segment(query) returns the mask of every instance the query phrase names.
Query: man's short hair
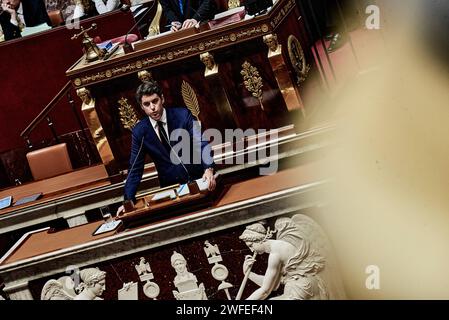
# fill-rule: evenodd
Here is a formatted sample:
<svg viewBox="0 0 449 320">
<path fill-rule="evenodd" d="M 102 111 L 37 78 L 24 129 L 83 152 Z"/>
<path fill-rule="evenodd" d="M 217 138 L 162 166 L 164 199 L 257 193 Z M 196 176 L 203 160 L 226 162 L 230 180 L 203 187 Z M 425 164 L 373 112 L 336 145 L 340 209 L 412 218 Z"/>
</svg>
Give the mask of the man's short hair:
<svg viewBox="0 0 449 320">
<path fill-rule="evenodd" d="M 145 95 L 150 95 L 157 94 L 161 98 L 163 93 L 161 88 L 159 85 L 156 81 L 146 81 L 141 84 L 138 88 L 136 92 L 136 99 L 139 105 L 141 104 L 142 98 Z"/>
</svg>

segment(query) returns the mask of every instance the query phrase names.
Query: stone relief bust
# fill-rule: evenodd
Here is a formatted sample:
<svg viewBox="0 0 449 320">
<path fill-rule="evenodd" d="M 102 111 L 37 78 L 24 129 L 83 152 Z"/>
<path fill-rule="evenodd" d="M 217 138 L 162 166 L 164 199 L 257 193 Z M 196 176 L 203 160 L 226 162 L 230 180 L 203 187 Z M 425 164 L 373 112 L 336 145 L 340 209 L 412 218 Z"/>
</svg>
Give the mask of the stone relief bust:
<svg viewBox="0 0 449 320">
<path fill-rule="evenodd" d="M 207 297 L 205 293 L 205 288 L 203 284 L 198 285 L 197 283 L 198 281 L 196 277 L 193 273 L 189 272 L 187 268 L 187 262 L 185 258 L 180 254 L 175 251 L 171 257 L 171 265 L 175 270 L 177 274 L 174 279 L 174 284 L 179 291 L 173 291 L 174 296 L 178 300 L 207 300 Z"/>
<path fill-rule="evenodd" d="M 86 268 L 79 272 L 80 283 L 77 287 L 71 277 L 67 276 L 62 277 L 57 280 L 52 279 L 46 282 L 41 293 L 41 300 L 103 300 L 100 296 L 102 295 L 105 289 L 105 284 L 106 272 L 102 271 L 97 268 Z"/>
</svg>

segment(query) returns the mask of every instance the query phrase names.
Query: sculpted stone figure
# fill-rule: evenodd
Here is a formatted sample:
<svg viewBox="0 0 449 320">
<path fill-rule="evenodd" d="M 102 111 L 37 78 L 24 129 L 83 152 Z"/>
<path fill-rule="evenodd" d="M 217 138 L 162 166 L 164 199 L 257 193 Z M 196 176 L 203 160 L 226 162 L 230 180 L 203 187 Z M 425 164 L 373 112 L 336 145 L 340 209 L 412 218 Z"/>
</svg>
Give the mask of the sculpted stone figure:
<svg viewBox="0 0 449 320">
<path fill-rule="evenodd" d="M 277 35 L 275 34 L 267 34 L 269 35 L 265 35 L 263 38 L 264 43 L 268 46 L 271 55 L 272 54 L 280 53 L 280 51 L 281 47 L 278 42 Z"/>
<path fill-rule="evenodd" d="M 264 226 L 260 223 L 249 225 L 239 238 L 244 241 L 250 249 L 260 255 L 268 253 L 268 266 L 264 276 L 249 272 L 249 279 L 260 287 L 247 298 L 253 300 L 265 299 L 283 283 L 284 289 L 283 294 L 272 299 L 296 299 L 301 300 L 338 298 L 338 294 L 329 295 L 328 285 L 322 277 L 323 272 L 327 267 L 326 255 L 328 251 L 326 240 L 318 225 L 312 220 L 306 216 L 298 214 L 290 218 L 279 218 L 275 223 L 276 239 L 270 239 Z M 252 256 L 247 256 L 243 265 L 243 274 L 247 273 L 255 262 Z M 342 287 L 331 286 L 344 295 Z"/>
<path fill-rule="evenodd" d="M 77 92 L 76 90 L 78 96 L 82 101 L 84 105 L 89 105 L 92 101 L 92 97 L 89 90 L 85 88 L 79 88 L 81 89 L 77 89 Z"/>
<path fill-rule="evenodd" d="M 204 63 L 205 67 L 206 65 L 205 76 L 211 75 L 209 74 L 214 74 L 218 72 L 218 66 L 215 62 L 213 55 L 208 52 L 207 52 L 200 54 L 200 60 Z"/>
<path fill-rule="evenodd" d="M 106 272 L 102 271 L 97 268 L 87 268 L 79 271 L 80 284 L 76 287 L 72 279 L 68 276 L 61 277 L 57 280 L 52 279 L 46 282 L 41 293 L 41 300 L 104 300 L 100 297 L 105 289 L 105 284 Z"/>
<path fill-rule="evenodd" d="M 194 274 L 188 271 L 187 266 L 187 262 L 183 256 L 175 251 L 171 257 L 171 265 L 175 270 L 177 274 L 174 279 L 174 285 L 177 287 L 178 291 L 173 291 L 174 296 L 178 300 L 207 300 L 204 284 L 197 285 L 198 280 Z"/>
</svg>

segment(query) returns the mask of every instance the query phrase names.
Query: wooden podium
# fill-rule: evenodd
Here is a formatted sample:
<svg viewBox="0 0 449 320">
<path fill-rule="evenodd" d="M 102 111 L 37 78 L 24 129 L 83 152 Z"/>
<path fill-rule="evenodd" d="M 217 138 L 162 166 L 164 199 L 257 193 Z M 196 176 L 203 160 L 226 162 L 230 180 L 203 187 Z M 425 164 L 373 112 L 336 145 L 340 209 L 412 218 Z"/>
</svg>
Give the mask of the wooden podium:
<svg viewBox="0 0 449 320">
<path fill-rule="evenodd" d="M 130 150 L 132 124 L 144 115 L 134 98 L 136 89 L 144 80 L 153 79 L 159 82 L 163 88 L 166 106 L 185 106 L 182 92 L 194 92 L 199 103 L 192 113 L 201 121 L 202 129 L 215 128 L 222 132 L 227 128 L 258 129 L 278 128 L 292 123 L 297 114 L 304 118 L 313 104 L 313 92 L 321 92 L 315 64 L 299 9 L 294 0 L 278 0 L 266 14 L 250 17 L 211 29 L 207 24 L 196 30 L 162 35 L 136 43 L 134 52 L 127 53 L 121 48 L 105 61 L 86 62 L 83 57 L 65 72 L 76 89 L 86 89 L 94 100 L 88 109 L 83 107 L 83 112 L 103 161 L 111 174 L 127 168 Z M 252 91 L 246 83 L 249 78 L 259 90 Z"/>
</svg>

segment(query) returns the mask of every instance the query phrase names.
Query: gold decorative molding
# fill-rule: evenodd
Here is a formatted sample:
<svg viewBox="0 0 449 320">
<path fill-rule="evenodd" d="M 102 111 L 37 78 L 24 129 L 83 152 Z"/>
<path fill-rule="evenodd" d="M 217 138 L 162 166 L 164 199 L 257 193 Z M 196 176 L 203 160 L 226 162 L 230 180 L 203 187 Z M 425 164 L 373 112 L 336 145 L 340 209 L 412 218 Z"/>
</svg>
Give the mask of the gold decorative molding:
<svg viewBox="0 0 449 320">
<path fill-rule="evenodd" d="M 235 8 L 242 6 L 241 5 L 239 0 L 229 0 L 228 3 L 228 10 Z"/>
<path fill-rule="evenodd" d="M 98 72 L 75 79 L 73 82 L 76 87 L 85 86 L 108 78 L 121 76 L 145 68 L 149 68 L 155 65 L 176 59 L 181 59 L 189 56 L 221 47 L 233 43 L 243 41 L 260 36 L 270 31 L 270 27 L 265 23 L 260 24 L 260 25 L 224 35 L 206 41 L 202 41 L 188 46 L 162 52 L 134 62 L 125 64 L 121 66 L 114 67 L 105 71 Z"/>
<path fill-rule="evenodd" d="M 308 75 L 310 68 L 311 67 L 307 64 L 303 49 L 298 39 L 293 35 L 288 36 L 288 50 L 290 61 L 295 71 L 297 79 L 297 84 L 298 86 L 305 81 Z"/>
<path fill-rule="evenodd" d="M 160 21 L 163 9 L 159 1 L 158 2 L 157 9 L 154 17 L 149 27 L 148 32 L 149 30 L 148 36 L 152 36 L 160 34 L 160 29 L 159 24 L 160 26 Z"/>
<path fill-rule="evenodd" d="M 242 65 L 242 69 L 240 73 L 242 74 L 244 80 L 244 84 L 247 90 L 255 97 L 259 100 L 262 110 L 264 109 L 262 102 L 263 99 L 262 94 L 263 94 L 262 89 L 263 85 L 262 80 L 256 67 L 252 66 L 247 60 Z"/>
<path fill-rule="evenodd" d="M 192 87 L 191 88 L 190 84 L 183 80 L 181 87 L 182 95 L 184 102 L 187 107 L 191 112 L 193 116 L 199 120 L 199 115 L 200 111 L 199 104 L 197 99 L 196 94 Z"/>
<path fill-rule="evenodd" d="M 123 97 L 122 98 L 118 100 L 119 108 L 120 119 L 124 128 L 127 129 L 132 130 L 134 127 L 139 121 L 135 111 L 133 107 L 129 104 L 127 99 Z"/>
<path fill-rule="evenodd" d="M 275 29 L 290 12 L 295 6 L 296 4 L 294 0 L 289 0 L 280 10 L 277 15 L 273 18 L 271 19 L 270 23 L 273 29 Z"/>
<path fill-rule="evenodd" d="M 91 95 L 90 91 L 85 88 L 81 88 L 76 91 L 78 95 L 83 102 L 81 110 L 86 122 L 94 142 L 104 165 L 107 166 L 114 161 L 114 157 L 107 138 L 95 108 L 95 99 Z"/>
<path fill-rule="evenodd" d="M 138 78 L 143 82 L 152 81 L 153 79 L 151 71 L 143 70 L 138 72 Z"/>
</svg>

